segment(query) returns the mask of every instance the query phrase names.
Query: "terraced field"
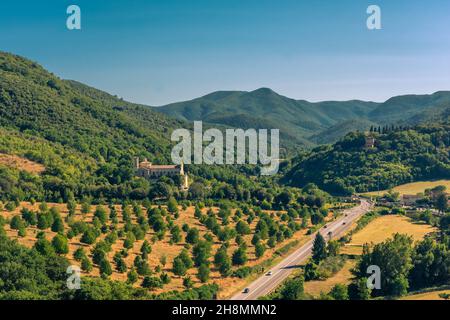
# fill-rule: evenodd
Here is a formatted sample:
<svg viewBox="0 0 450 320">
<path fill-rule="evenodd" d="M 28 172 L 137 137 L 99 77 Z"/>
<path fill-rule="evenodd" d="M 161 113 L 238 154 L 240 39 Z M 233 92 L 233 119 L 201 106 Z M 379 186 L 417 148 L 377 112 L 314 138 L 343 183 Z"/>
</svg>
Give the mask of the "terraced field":
<svg viewBox="0 0 450 320">
<path fill-rule="evenodd" d="M 186 247 L 185 234 L 182 230 L 182 240 L 178 243 L 172 243 L 170 231 L 166 233 L 162 239 L 156 239 L 156 234 L 151 228 L 145 233 L 145 240 L 149 241 L 152 250 L 148 257 L 148 263 L 152 271 L 152 276 L 157 276 L 164 272 L 170 275 L 171 281 L 162 288 L 153 291 L 157 293 L 184 289 L 182 277 L 172 274 L 172 267 L 173 259 Z M 243 236 L 247 246 L 248 262 L 244 265 L 251 267 L 261 264 L 273 257 L 275 251 L 295 241 L 297 246 L 307 241 L 306 229 L 299 230 L 290 238 L 279 243 L 273 248 L 268 247 L 263 256 L 257 259 L 255 255 L 255 248 L 251 242 L 258 219 L 257 217 L 250 225 L 251 233 Z M 178 207 L 180 214 L 178 218 L 173 218 L 173 223 L 182 228 L 186 224 L 199 230 L 199 235 L 202 239 L 206 234 L 213 235 L 212 256 L 222 243 L 194 216 L 194 207 L 183 208 Z M 17 230 L 12 229 L 7 222 L 4 228 L 9 237 L 28 247 L 32 247 L 36 241 L 38 232 L 44 232 L 47 239 L 51 241 L 57 234 L 49 229 L 41 230 L 34 226 L 30 225 L 26 227 L 26 236 L 20 236 Z M 222 277 L 216 269 L 212 266 L 209 283 L 217 283 L 220 287 L 219 297 L 226 297 L 233 293 L 237 287 L 244 286 L 246 280 L 235 277 Z M 69 239 L 69 252 L 66 256 L 73 265 L 81 265 L 74 259 L 73 254 L 80 247 L 84 248 L 89 257 L 92 257 L 91 251 L 97 243 L 105 239 L 107 234 L 101 234 L 93 245 L 88 245 L 80 241 L 81 234 Z M 116 270 L 113 260 L 114 254 L 124 249 L 124 237 L 119 237 L 111 247 L 111 251 L 107 253 L 107 257 L 112 266 L 113 272 L 110 278 L 114 280 L 127 281 L 127 273 L 121 273 Z M 8 222 L 15 216 L 20 216 L 22 208 L 26 208 L 35 212 L 39 212 L 39 204 L 22 203 L 19 207 L 10 212 L 5 210 L 0 211 L 0 215 Z M 128 271 L 133 265 L 134 259 L 141 254 L 140 249 L 144 241 L 144 239 L 135 241 L 132 247 L 127 251 L 128 255 L 124 258 Z M 70 218 L 71 222 L 82 221 L 91 226 L 96 206 L 92 206 L 89 213 L 82 214 L 80 205 L 77 205 L 76 214 Z M 49 209 L 53 207 L 57 208 L 64 222 L 64 233 L 66 234 L 71 228 L 67 222 L 68 210 L 66 204 L 48 204 Z M 124 228 L 122 207 L 118 205 L 115 207 L 119 223 L 114 227 L 119 230 Z M 197 268 L 190 268 L 187 273 L 194 282 L 194 286 L 201 285 L 197 277 Z M 267 212 L 281 224 L 287 224 L 281 220 L 281 215 L 286 212 Z M 228 250 L 229 257 L 239 247 L 232 238 Z M 100 276 L 99 267 L 95 264 L 93 270 L 83 275 Z M 236 222 L 231 219 L 227 227 L 235 228 Z M 132 224 L 137 224 L 137 217 L 132 213 Z M 142 282 L 143 276 L 134 284 L 138 287 Z M 206 215 L 209 208 L 203 208 L 202 213 Z M 107 206 L 103 206 L 109 216 L 110 211 Z M 212 209 L 216 214 L 220 209 L 215 207 Z M 222 223 L 221 218 L 217 217 L 218 223 Z"/>
</svg>

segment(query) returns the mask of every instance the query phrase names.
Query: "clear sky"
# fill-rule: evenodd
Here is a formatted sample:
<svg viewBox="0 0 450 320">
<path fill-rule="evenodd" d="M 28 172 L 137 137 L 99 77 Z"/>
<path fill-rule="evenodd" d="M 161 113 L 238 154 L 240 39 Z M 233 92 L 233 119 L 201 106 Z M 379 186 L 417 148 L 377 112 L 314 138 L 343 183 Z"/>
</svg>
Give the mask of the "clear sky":
<svg viewBox="0 0 450 320">
<path fill-rule="evenodd" d="M 156 105 L 190 99 L 218 90 L 252 90 L 262 87 L 269 87 L 281 94 L 294 98 L 314 101 L 357 99 L 382 101 L 392 96 L 409 93 L 430 93 L 440 90 L 450 90 L 450 0 L 310 0 L 70 0 L 7 0 L 0 2 L 0 50 L 22 55 L 40 63 L 49 70 L 63 78 L 76 80 L 118 95 L 130 101 Z M 66 27 L 66 10 L 69 4 L 78 4 L 82 12 L 82 31 L 69 31 Z M 369 4 L 380 5 L 382 12 L 382 30 L 369 31 L 366 26 L 366 10 Z"/>
</svg>

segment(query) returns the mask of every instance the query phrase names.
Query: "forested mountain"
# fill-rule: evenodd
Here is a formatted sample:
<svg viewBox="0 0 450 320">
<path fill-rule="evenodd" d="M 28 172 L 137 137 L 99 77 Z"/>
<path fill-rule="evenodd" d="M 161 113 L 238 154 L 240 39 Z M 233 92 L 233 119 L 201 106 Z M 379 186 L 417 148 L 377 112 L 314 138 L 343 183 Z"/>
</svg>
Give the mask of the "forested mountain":
<svg viewBox="0 0 450 320">
<path fill-rule="evenodd" d="M 407 95 L 394 97 L 381 104 L 368 115 L 370 120 L 384 124 L 390 124 L 398 122 L 410 123 L 411 119 L 422 113 L 432 112 L 442 108 L 450 107 L 450 91 L 442 91 L 429 95 Z"/>
<path fill-rule="evenodd" d="M 98 199 L 146 198 L 153 190 L 148 181 L 134 178 L 132 167 L 132 156 L 146 157 L 156 163 L 168 163 L 171 146 L 169 135 L 173 128 L 192 126 L 184 120 L 203 120 L 210 124 L 241 127 L 264 128 L 280 127 L 284 138 L 302 144 L 335 142 L 339 137 L 356 130 L 365 131 L 370 127 L 375 127 L 390 114 L 401 123 L 414 125 L 443 119 L 449 116 L 449 92 L 438 92 L 429 96 L 406 96 L 393 98 L 382 104 L 357 101 L 312 103 L 290 99 L 265 88 L 250 92 L 218 92 L 184 103 L 175 104 L 157 109 L 179 119 L 171 118 L 146 106 L 134 104 L 74 81 L 61 80 L 32 61 L 6 53 L 0 53 L 0 153 L 18 155 L 45 165 L 46 170 L 39 176 L 0 165 L 0 188 L 3 197 L 27 200 L 65 201 L 69 198 L 89 196 Z M 347 194 L 353 191 L 368 191 L 418 179 L 448 176 L 448 125 L 437 126 L 419 126 L 409 130 L 397 130 L 378 136 L 376 148 L 372 150 L 362 148 L 364 138 L 361 133 L 352 133 L 332 146 L 324 146 L 302 155 L 293 162 L 294 166 L 284 179 L 297 187 L 312 181 L 330 192 Z M 191 172 L 201 178 L 213 195 L 230 194 L 238 198 L 242 196 L 241 192 L 249 175 L 255 175 L 256 171 L 251 168 L 192 167 Z M 397 107 L 405 114 L 401 122 Z M 211 185 L 212 180 L 226 183 Z M 168 186 L 158 187 L 166 190 Z"/>
<path fill-rule="evenodd" d="M 169 139 L 172 128 L 187 127 L 177 120 L 171 119 L 147 107 L 130 103 L 100 91 L 75 82 L 62 80 L 45 70 L 38 64 L 18 56 L 5 53 L 0 53 L 0 153 L 16 154 L 43 164 L 47 170 L 40 176 L 29 176 L 24 173 L 10 168 L 0 167 L 0 190 L 21 199 L 29 198 L 53 200 L 66 199 L 71 194 L 91 194 L 97 197 L 120 197 L 131 194 L 135 190 L 149 189 L 145 182 L 133 179 L 132 156 L 146 157 L 155 163 L 169 161 L 171 144 Z"/>
<path fill-rule="evenodd" d="M 349 132 L 358 130 L 367 131 L 371 125 L 401 124 L 405 125 L 417 124 L 427 120 L 437 112 L 441 112 L 450 106 L 450 92 L 441 91 L 431 95 L 410 95 L 394 97 L 383 103 L 379 103 L 359 101 L 329 101 L 314 103 L 302 100 L 295 100 L 282 96 L 267 88 L 262 88 L 251 92 L 237 91 L 218 91 L 190 101 L 176 103 L 160 107 L 156 110 L 179 119 L 192 121 L 201 120 L 210 123 L 242 128 L 280 128 L 282 142 L 291 141 L 307 146 L 316 144 L 333 143 Z"/>
<path fill-rule="evenodd" d="M 34 161 L 46 168 L 41 174 L 34 174 L 0 162 L 0 200 L 66 202 L 70 199 L 88 198 L 95 202 L 152 199 L 180 195 L 179 188 L 180 181 L 175 178 L 163 177 L 154 183 L 135 176 L 133 168 L 133 157 L 147 158 L 154 163 L 171 164 L 170 154 L 173 144 L 170 140 L 170 133 L 177 128 L 191 128 L 192 124 L 171 118 L 148 107 L 127 102 L 119 98 L 74 81 L 61 80 L 36 63 L 12 54 L 0 53 L 0 155 L 14 156 Z M 214 198 L 241 199 L 246 198 L 265 181 L 261 179 L 256 183 L 248 178 L 257 174 L 257 168 L 248 166 L 191 166 L 188 170 L 192 183 L 196 180 L 201 182 L 193 185 L 196 192 Z M 264 187 L 275 193 L 279 191 L 271 182 Z"/>
<path fill-rule="evenodd" d="M 127 102 L 76 82 L 62 80 L 51 74 L 35 63 L 17 56 L 0 53 L 0 126 L 46 138 L 88 153 L 95 158 L 108 158 L 108 152 L 123 154 L 130 153 L 125 149 L 140 147 L 146 144 L 153 153 L 163 153 L 164 149 L 168 147 L 168 137 L 161 134 L 170 130 L 177 122 L 147 108 Z M 100 151 L 106 147 L 108 151 Z"/>
<path fill-rule="evenodd" d="M 339 123 L 317 134 L 310 137 L 309 140 L 317 144 L 333 143 L 337 141 L 348 133 L 354 131 L 359 131 L 364 132 L 368 130 L 369 128 L 378 126 L 377 124 L 368 120 L 362 119 L 357 119 L 355 120 L 347 120 Z"/>
<path fill-rule="evenodd" d="M 302 100 L 295 100 L 282 96 L 267 88 L 262 88 L 251 92 L 237 91 L 221 91 L 212 93 L 200 98 L 185 102 L 180 102 L 157 108 L 156 110 L 179 119 L 192 121 L 201 120 L 209 123 L 225 125 L 242 128 L 279 128 L 283 139 L 293 139 L 298 143 L 305 145 L 311 145 L 307 138 L 344 120 L 364 118 L 378 105 L 374 103 L 358 101 L 312 103 Z"/>
<path fill-rule="evenodd" d="M 387 189 L 400 184 L 418 180 L 435 179 L 450 179 L 450 123 L 448 119 L 440 124 L 430 124 L 407 129 L 398 128 L 386 130 L 385 134 L 373 133 L 375 140 L 375 148 L 365 148 L 365 133 L 352 132 L 335 144 L 318 147 L 313 151 L 294 160 L 294 166 L 285 177 L 285 181 L 295 186 L 302 186 L 312 182 L 325 190 L 335 194 L 346 195 L 354 193 Z"/>
</svg>

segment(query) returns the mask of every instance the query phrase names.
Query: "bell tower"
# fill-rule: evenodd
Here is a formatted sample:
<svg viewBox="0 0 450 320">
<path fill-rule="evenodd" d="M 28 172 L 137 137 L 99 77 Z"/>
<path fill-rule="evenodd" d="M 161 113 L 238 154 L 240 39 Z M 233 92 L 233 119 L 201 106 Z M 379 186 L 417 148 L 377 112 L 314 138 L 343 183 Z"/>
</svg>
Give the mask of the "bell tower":
<svg viewBox="0 0 450 320">
<path fill-rule="evenodd" d="M 181 161 L 180 168 L 180 174 L 181 176 L 185 175 L 184 169 L 184 165 L 183 161 Z"/>
<path fill-rule="evenodd" d="M 140 167 L 140 161 L 139 157 L 135 157 L 134 160 L 135 162 L 134 163 L 135 169 L 139 169 Z"/>
</svg>

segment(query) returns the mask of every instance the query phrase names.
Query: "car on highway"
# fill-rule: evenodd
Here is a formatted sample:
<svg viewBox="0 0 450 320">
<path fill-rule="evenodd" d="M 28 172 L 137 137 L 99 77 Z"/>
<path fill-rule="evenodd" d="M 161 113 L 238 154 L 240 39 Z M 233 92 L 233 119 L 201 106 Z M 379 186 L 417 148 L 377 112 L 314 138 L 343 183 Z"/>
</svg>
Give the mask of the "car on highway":
<svg viewBox="0 0 450 320">
<path fill-rule="evenodd" d="M 346 225 L 346 222 L 343 222 L 343 225 Z"/>
<path fill-rule="evenodd" d="M 272 271 L 270 271 L 265 275 L 270 276 L 272 276 L 273 272 L 272 274 Z"/>
<path fill-rule="evenodd" d="M 249 288 L 245 288 L 243 292 L 245 294 L 249 293 L 250 289 Z"/>
</svg>

